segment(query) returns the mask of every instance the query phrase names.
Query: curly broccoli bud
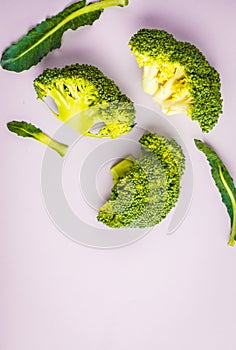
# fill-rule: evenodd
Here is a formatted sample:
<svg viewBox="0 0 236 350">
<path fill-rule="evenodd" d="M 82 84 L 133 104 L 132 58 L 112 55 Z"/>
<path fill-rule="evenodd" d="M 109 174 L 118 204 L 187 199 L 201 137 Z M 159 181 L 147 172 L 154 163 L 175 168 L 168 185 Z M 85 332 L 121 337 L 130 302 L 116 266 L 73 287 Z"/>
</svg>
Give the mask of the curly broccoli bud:
<svg viewBox="0 0 236 350">
<path fill-rule="evenodd" d="M 115 83 L 107 77 L 95 66 L 84 64 L 76 64 L 62 68 L 47 69 L 34 80 L 34 86 L 38 98 L 46 102 L 46 97 L 50 97 L 57 106 L 57 111 L 51 110 L 55 116 L 64 122 L 77 115 L 75 128 L 81 133 L 86 136 L 107 137 L 115 138 L 131 131 L 134 125 L 135 113 L 135 109 L 133 103 L 127 96 L 123 94 Z M 102 122 L 97 133 L 92 133 L 89 129 Z"/>
<path fill-rule="evenodd" d="M 53 139 L 42 131 L 41 129 L 31 124 L 24 121 L 12 121 L 7 123 L 7 127 L 11 132 L 15 133 L 19 136 L 24 137 L 29 137 L 34 139 L 44 144 L 49 147 L 55 151 L 61 156 L 65 156 L 68 146 L 57 141 Z"/>
<path fill-rule="evenodd" d="M 143 87 L 144 91 L 152 96 L 156 104 L 160 105 L 163 112 L 168 115 L 179 114 L 179 113 L 188 115 L 193 120 L 197 120 L 203 132 L 208 132 L 215 126 L 222 111 L 221 86 L 219 74 L 207 61 L 203 54 L 193 45 L 187 42 L 178 41 L 170 34 L 163 30 L 149 29 L 141 29 L 130 39 L 129 46 L 136 59 L 139 66 L 143 68 Z"/>
<path fill-rule="evenodd" d="M 104 224 L 113 228 L 119 228 L 123 227 L 132 228 L 140 228 L 151 227 L 157 224 L 164 219 L 177 202 L 180 192 L 180 185 L 181 177 L 184 171 L 185 163 L 185 158 L 181 148 L 175 140 L 166 138 L 163 136 L 148 133 L 143 135 L 139 141 L 142 147 L 141 156 L 137 159 L 130 157 L 123 160 L 111 168 L 111 172 L 113 177 L 114 182 L 109 200 L 100 208 L 97 219 Z"/>
</svg>

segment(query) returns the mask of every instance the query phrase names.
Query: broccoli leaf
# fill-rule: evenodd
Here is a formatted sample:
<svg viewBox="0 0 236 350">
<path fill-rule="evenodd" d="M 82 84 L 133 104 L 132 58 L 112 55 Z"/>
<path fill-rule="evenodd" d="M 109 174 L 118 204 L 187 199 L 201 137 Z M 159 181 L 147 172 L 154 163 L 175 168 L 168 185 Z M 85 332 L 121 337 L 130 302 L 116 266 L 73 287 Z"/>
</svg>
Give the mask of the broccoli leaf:
<svg viewBox="0 0 236 350">
<path fill-rule="evenodd" d="M 79 27 L 87 25 L 92 25 L 94 21 L 99 18 L 104 8 L 112 6 L 124 6 L 128 4 L 128 0 L 104 0 L 86 5 L 86 0 L 83 0 L 72 4 L 56 15 L 49 18 L 37 25 L 18 41 L 5 50 L 1 59 L 1 65 L 3 69 L 18 72 L 26 70 L 35 65 L 45 56 L 51 51 L 61 46 L 61 40 L 64 32 L 69 29 L 75 30 Z"/>
<path fill-rule="evenodd" d="M 22 121 L 23 122 L 16 121 L 12 121 L 8 123 L 7 126 L 10 131 L 15 133 L 19 136 L 24 137 L 30 137 L 34 138 L 35 136 L 36 135 L 42 133 L 42 130 L 38 128 L 32 124 Z"/>
<path fill-rule="evenodd" d="M 220 158 L 214 150 L 210 148 L 207 144 L 199 140 L 194 139 L 195 143 L 198 149 L 202 151 L 206 156 L 211 167 L 211 173 L 216 185 L 218 188 L 222 198 L 222 200 L 226 207 L 231 221 L 231 229 L 230 236 L 228 244 L 233 247 L 236 239 L 236 189 L 232 178 L 224 164 Z"/>
<path fill-rule="evenodd" d="M 30 137 L 46 145 L 55 151 L 61 156 L 63 157 L 66 153 L 68 146 L 57 141 L 53 139 L 46 134 L 40 129 L 30 123 L 29 123 L 22 121 L 12 121 L 7 124 L 8 129 L 12 132 L 17 134 L 18 136 L 25 137 Z"/>
</svg>

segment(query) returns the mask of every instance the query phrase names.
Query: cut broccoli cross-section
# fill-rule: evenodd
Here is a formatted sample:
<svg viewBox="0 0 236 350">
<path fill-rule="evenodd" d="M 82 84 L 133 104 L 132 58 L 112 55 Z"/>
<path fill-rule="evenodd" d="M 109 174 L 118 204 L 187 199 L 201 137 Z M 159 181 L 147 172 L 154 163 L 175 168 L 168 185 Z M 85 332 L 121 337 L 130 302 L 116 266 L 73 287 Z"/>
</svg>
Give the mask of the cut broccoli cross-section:
<svg viewBox="0 0 236 350">
<path fill-rule="evenodd" d="M 143 88 L 146 93 L 152 95 L 154 102 L 160 106 L 163 112 L 168 115 L 177 114 L 186 114 L 193 120 L 197 120 L 203 132 L 208 132 L 215 126 L 222 111 L 222 101 L 220 89 L 221 88 L 220 77 L 216 69 L 211 66 L 201 52 L 193 45 L 187 42 L 183 42 L 176 40 L 173 36 L 164 30 L 150 29 L 141 29 L 130 38 L 129 46 L 136 59 L 139 66 L 143 68 Z"/>
</svg>

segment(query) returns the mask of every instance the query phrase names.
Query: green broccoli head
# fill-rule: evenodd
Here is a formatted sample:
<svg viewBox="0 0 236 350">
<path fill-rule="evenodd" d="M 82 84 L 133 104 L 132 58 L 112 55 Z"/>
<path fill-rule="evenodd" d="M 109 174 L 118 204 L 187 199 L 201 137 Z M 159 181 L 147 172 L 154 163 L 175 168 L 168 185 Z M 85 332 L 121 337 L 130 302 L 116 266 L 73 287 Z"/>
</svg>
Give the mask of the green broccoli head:
<svg viewBox="0 0 236 350">
<path fill-rule="evenodd" d="M 219 74 L 207 61 L 203 54 L 193 45 L 187 42 L 178 41 L 170 34 L 163 30 L 151 29 L 141 29 L 130 39 L 129 46 L 136 59 L 139 66 L 143 68 L 143 88 L 145 92 L 153 96 L 154 102 L 161 106 L 163 112 L 168 115 L 183 113 L 188 115 L 193 120 L 197 120 L 203 132 L 208 132 L 215 126 L 222 111 L 221 87 Z"/>
<path fill-rule="evenodd" d="M 156 134 L 143 134 L 139 141 L 142 147 L 141 156 L 137 159 L 129 157 L 115 165 L 111 170 L 114 182 L 110 198 L 99 210 L 97 220 L 113 228 L 120 228 L 124 227 L 131 228 L 140 228 L 151 227 L 157 224 L 164 219 L 177 202 L 180 192 L 180 185 L 181 177 L 184 171 L 185 163 L 185 158 L 181 148 L 176 141 Z"/>
<path fill-rule="evenodd" d="M 52 110 L 53 114 L 65 123 L 71 118 L 78 115 L 78 123 L 77 127 L 79 131 L 88 136 L 107 137 L 115 138 L 131 131 L 134 125 L 135 113 L 135 109 L 133 103 L 127 96 L 123 94 L 115 83 L 107 77 L 95 66 L 84 64 L 76 64 L 62 68 L 47 69 L 34 80 L 34 87 L 38 98 L 46 102 L 46 97 L 52 98 L 57 107 L 57 111 Z M 95 135 L 88 131 L 97 123 L 102 123 L 102 125 Z"/>
</svg>

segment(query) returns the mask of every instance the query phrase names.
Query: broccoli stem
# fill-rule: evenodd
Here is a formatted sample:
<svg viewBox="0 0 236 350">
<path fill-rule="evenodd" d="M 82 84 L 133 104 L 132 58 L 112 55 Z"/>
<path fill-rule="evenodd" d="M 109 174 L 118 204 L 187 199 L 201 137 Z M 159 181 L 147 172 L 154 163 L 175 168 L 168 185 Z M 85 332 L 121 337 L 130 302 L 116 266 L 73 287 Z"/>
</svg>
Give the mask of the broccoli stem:
<svg viewBox="0 0 236 350">
<path fill-rule="evenodd" d="M 230 234 L 230 239 L 229 237 L 228 245 L 233 247 L 235 245 L 236 231 L 236 205 L 235 201 L 233 207 L 234 215 L 233 222 Z"/>
<path fill-rule="evenodd" d="M 158 70 L 159 69 L 155 66 L 145 66 L 143 67 L 142 80 L 142 85 L 144 92 L 148 94 L 153 95 L 156 93 L 159 88 L 157 76 Z"/>
<path fill-rule="evenodd" d="M 134 159 L 131 155 L 126 158 L 122 160 L 118 163 L 114 165 L 114 166 L 110 168 L 110 171 L 112 175 L 114 182 L 117 182 L 120 178 L 124 177 L 129 168 L 134 164 Z"/>
<path fill-rule="evenodd" d="M 104 0 L 100 1 L 88 4 L 87 6 L 83 7 L 72 13 L 59 23 L 53 30 L 50 34 L 51 36 L 52 34 L 52 33 L 57 31 L 58 29 L 62 27 L 67 23 L 74 19 L 75 18 L 84 14 L 96 11 L 101 11 L 106 8 L 114 6 L 119 6 L 123 7 L 127 5 L 128 5 L 128 0 Z"/>
<path fill-rule="evenodd" d="M 219 175 L 222 182 L 227 192 L 230 199 L 232 205 L 233 217 L 232 216 L 233 220 L 231 222 L 231 226 L 230 237 L 228 243 L 229 246 L 234 246 L 235 242 L 236 234 L 236 201 L 234 196 L 228 184 L 223 175 L 221 166 L 219 166 Z"/>
<path fill-rule="evenodd" d="M 88 109 L 83 110 L 78 113 L 73 117 L 69 119 L 68 123 L 70 126 L 81 134 L 85 136 L 89 136 L 100 137 L 97 135 L 89 132 L 89 131 L 94 125 L 94 124 L 96 121 L 96 113 L 95 109 L 91 108 L 92 109 L 88 108 Z"/>
<path fill-rule="evenodd" d="M 233 230 L 233 226 L 230 234 L 230 238 L 228 242 L 228 245 L 233 247 L 235 244 L 235 240 L 234 238 L 236 234 L 236 225 L 234 225 L 234 229 Z"/>
<path fill-rule="evenodd" d="M 123 7 L 128 5 L 128 0 L 102 0 L 97 2 L 91 3 L 87 6 L 81 9 L 82 10 L 87 8 L 88 10 L 85 12 L 90 12 L 100 10 L 113 6 L 119 6 Z"/>
<path fill-rule="evenodd" d="M 37 140 L 46 145 L 57 152 L 57 153 L 63 157 L 63 155 L 64 157 L 68 148 L 68 146 L 57 141 L 49 137 L 49 136 L 42 132 L 42 133 L 35 134 L 34 137 Z"/>
</svg>

